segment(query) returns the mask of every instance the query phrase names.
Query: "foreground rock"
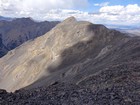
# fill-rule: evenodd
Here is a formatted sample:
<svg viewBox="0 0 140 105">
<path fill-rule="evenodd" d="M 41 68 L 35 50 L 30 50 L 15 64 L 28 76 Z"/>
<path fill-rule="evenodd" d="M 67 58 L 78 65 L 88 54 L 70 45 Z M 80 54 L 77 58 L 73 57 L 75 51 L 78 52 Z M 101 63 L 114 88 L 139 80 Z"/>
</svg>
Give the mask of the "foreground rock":
<svg viewBox="0 0 140 105">
<path fill-rule="evenodd" d="M 6 91 L 2 90 L 0 90 L 0 105 L 82 105 L 80 104 L 85 105 L 139 105 L 140 103 L 140 93 L 138 93 L 140 86 L 140 84 L 130 83 L 126 85 L 122 86 L 113 85 L 108 87 L 103 88 L 99 87 L 99 89 L 94 90 L 90 88 L 82 87 L 76 85 L 60 83 L 56 83 L 48 87 L 42 87 L 30 90 L 19 90 L 14 93 L 7 93 Z M 94 83 L 93 86 L 95 85 Z"/>
</svg>

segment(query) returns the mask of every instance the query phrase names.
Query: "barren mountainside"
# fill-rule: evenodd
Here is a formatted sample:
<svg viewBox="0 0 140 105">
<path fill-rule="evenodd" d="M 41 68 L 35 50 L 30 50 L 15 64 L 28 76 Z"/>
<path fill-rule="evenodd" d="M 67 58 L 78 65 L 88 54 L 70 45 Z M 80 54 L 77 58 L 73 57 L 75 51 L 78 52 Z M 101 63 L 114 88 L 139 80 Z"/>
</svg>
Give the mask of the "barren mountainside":
<svg viewBox="0 0 140 105">
<path fill-rule="evenodd" d="M 0 88 L 5 90 L 0 91 L 0 102 L 6 104 L 17 104 L 21 105 L 25 104 L 30 105 L 34 104 L 39 105 L 82 105 L 140 105 L 139 97 L 140 99 L 140 37 L 131 37 L 119 32 L 115 30 L 111 30 L 102 25 L 98 24 L 93 24 L 89 22 L 85 21 L 77 21 L 74 17 L 70 17 L 59 24 L 46 34 L 31 41 L 29 41 L 9 52 L 5 56 L 0 59 Z M 6 90 L 9 92 L 15 92 L 13 93 L 7 93 Z"/>
<path fill-rule="evenodd" d="M 51 30 L 55 25 L 59 23 L 59 22 L 56 21 L 52 22 L 44 21 L 46 22 L 36 22 L 34 21 L 30 18 L 17 18 L 15 19 L 10 20 L 12 21 L 4 20 L 0 20 L 0 34 L 2 42 L 2 45 L 5 45 L 0 47 L 0 57 L 4 56 L 7 52 L 17 47 L 23 43 L 29 40 L 33 39 L 42 35 Z M 2 48 L 5 47 L 5 49 Z"/>
</svg>

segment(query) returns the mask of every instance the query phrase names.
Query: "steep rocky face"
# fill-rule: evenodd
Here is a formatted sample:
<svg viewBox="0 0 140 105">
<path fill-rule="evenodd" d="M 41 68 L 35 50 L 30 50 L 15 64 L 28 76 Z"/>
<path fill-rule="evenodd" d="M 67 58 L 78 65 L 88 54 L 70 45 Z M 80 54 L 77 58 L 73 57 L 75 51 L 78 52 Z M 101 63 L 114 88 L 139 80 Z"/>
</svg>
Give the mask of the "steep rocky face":
<svg viewBox="0 0 140 105">
<path fill-rule="evenodd" d="M 31 39 L 33 39 L 42 35 L 51 30 L 55 25 L 59 23 L 60 22 L 47 22 L 49 21 L 41 22 L 36 22 L 32 20 L 29 18 L 21 18 L 17 19 L 13 19 L 12 21 L 1 20 L 0 23 L 0 34 L 2 35 L 1 39 L 2 37 L 2 42 L 5 47 L 9 50 L 11 50 L 15 48 L 25 42 Z M 1 51 L 5 53 L 0 53 L 0 57 L 1 57 L 8 52 L 4 50 Z M 1 49 L 3 48 L 0 48 L 0 50 Z M 0 46 L 2 47 L 4 46 Z"/>
</svg>

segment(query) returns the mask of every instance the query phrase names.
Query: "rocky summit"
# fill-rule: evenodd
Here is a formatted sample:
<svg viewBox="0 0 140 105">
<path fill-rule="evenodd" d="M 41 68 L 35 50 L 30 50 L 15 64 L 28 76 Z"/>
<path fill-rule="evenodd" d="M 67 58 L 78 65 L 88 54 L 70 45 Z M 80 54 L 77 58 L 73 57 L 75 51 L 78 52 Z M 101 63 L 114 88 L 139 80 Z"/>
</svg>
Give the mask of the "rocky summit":
<svg viewBox="0 0 140 105">
<path fill-rule="evenodd" d="M 140 42 L 140 37 L 131 37 L 127 35 L 115 30 L 111 30 L 102 25 L 98 24 L 93 24 L 89 22 L 85 21 L 77 21 L 74 17 L 70 17 L 59 24 L 46 34 L 31 41 L 26 42 L 19 47 L 13 50 L 8 52 L 8 54 L 0 59 L 0 104 L 5 105 L 71 105 L 140 105 Z"/>
</svg>

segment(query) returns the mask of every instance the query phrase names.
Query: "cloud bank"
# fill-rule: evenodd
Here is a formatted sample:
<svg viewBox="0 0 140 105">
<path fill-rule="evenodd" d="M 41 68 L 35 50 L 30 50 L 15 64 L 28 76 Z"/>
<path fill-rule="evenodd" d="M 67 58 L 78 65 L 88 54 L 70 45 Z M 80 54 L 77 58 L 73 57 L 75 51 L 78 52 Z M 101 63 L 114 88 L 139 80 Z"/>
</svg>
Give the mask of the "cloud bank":
<svg viewBox="0 0 140 105">
<path fill-rule="evenodd" d="M 109 2 L 107 2 L 99 4 L 94 4 L 93 6 L 95 5 L 100 7 L 99 11 L 95 13 L 94 14 L 94 9 L 92 14 L 84 11 L 80 11 L 80 9 L 85 8 L 89 5 L 89 4 L 88 0 L 79 0 L 1 0 L 0 3 L 0 15 L 10 17 L 32 17 L 33 19 L 40 20 L 62 20 L 68 17 L 73 16 L 80 20 L 86 20 L 95 23 L 101 24 L 127 25 L 136 26 L 140 24 L 140 6 L 136 4 L 128 4 L 127 6 L 119 5 L 112 5 L 114 6 L 109 5 Z"/>
<path fill-rule="evenodd" d="M 96 6 L 102 6 L 100 7 L 104 6 L 108 6 L 109 4 L 109 2 L 105 2 L 101 3 L 97 3 L 93 5 Z"/>
<path fill-rule="evenodd" d="M 32 14 L 34 14 L 41 13 L 39 14 L 43 13 L 41 14 L 48 12 L 49 10 L 56 9 L 75 9 L 82 8 L 88 6 L 88 0 L 82 0 L 82 3 L 81 0 L 66 0 L 68 1 L 64 0 L 1 0 L 0 3 L 0 9 L 2 12 L 2 13 L 6 15 L 7 11 L 8 12 L 12 15 L 13 14 L 9 12 L 13 12 L 14 12 L 18 14 L 19 15 L 25 14 L 23 15 L 29 14 L 27 15 Z"/>
</svg>

